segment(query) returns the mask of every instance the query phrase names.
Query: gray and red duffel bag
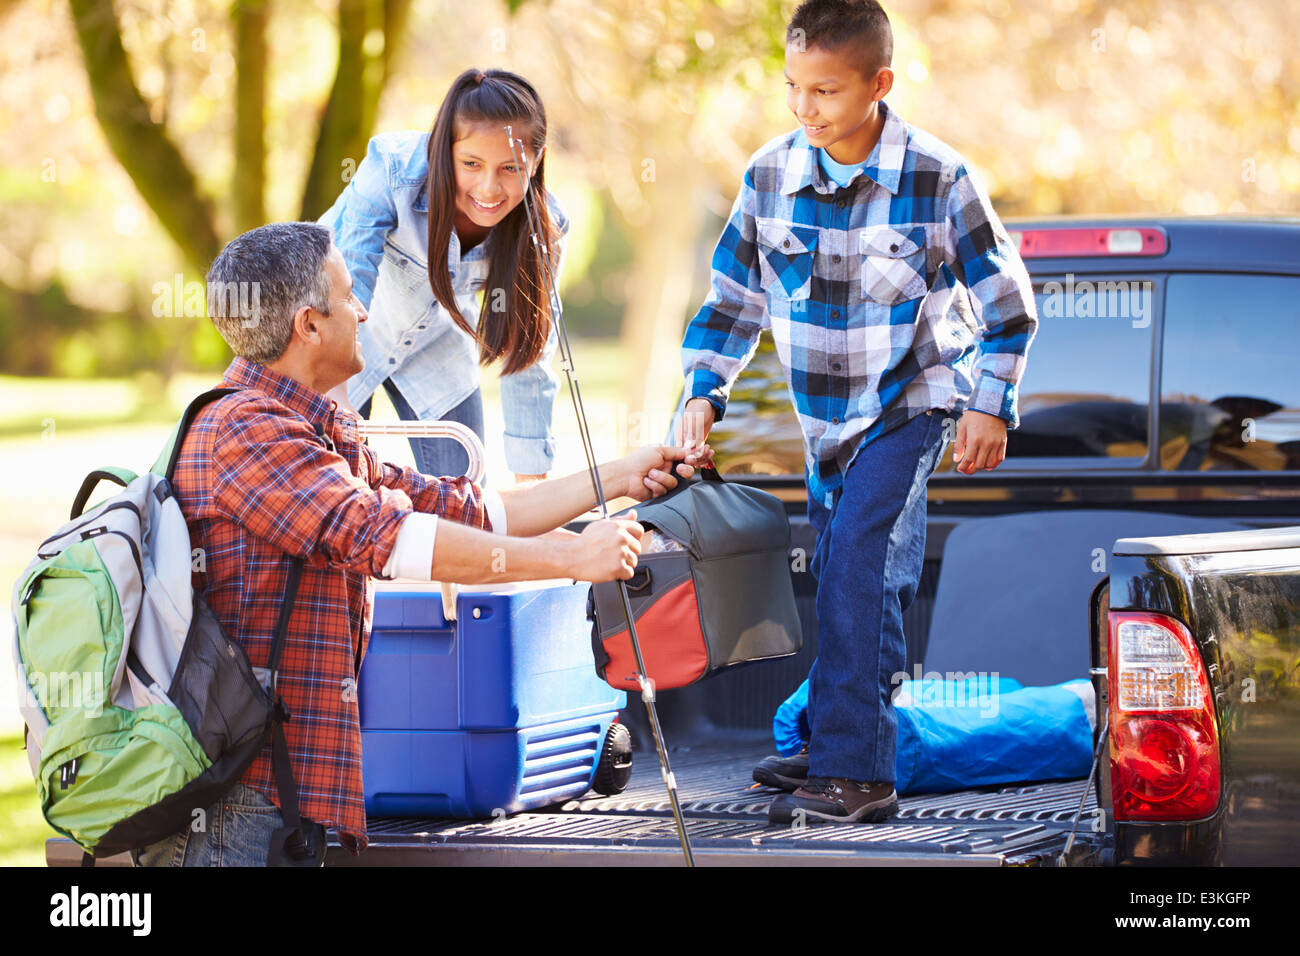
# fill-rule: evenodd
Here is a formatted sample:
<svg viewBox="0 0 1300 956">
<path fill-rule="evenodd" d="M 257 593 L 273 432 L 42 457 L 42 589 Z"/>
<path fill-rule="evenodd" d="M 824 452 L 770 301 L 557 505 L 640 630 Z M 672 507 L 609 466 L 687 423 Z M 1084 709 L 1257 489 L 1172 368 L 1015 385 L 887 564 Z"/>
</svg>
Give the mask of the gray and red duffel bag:
<svg viewBox="0 0 1300 956">
<path fill-rule="evenodd" d="M 721 478 L 715 470 L 707 469 L 665 496 L 635 505 L 638 521 L 647 529 L 635 574 L 626 584 L 647 674 L 659 689 L 682 687 L 738 665 L 797 654 L 803 642 L 789 565 L 790 527 L 782 502 L 766 492 Z M 593 584 L 588 608 L 593 621 L 593 649 L 598 676 L 614 687 L 639 692 L 636 664 L 617 582 Z"/>
</svg>

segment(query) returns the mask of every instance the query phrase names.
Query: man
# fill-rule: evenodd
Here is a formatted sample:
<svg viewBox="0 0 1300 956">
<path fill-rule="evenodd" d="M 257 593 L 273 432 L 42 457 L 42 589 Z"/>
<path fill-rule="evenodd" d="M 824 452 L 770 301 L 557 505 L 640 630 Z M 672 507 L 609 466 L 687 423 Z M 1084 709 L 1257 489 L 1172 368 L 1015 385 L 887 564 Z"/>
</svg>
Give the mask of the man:
<svg viewBox="0 0 1300 956">
<path fill-rule="evenodd" d="M 208 314 L 236 356 L 221 384 L 242 389 L 211 404 L 196 418 L 185 439 L 175 473 L 175 490 L 204 566 L 195 579 L 227 634 L 242 645 L 255 668 L 266 665 L 293 556 L 306 559 L 282 654 L 278 686 L 292 718 L 284 727 L 302 815 L 317 827 L 335 826 L 343 845 L 356 854 L 366 846 L 356 681 L 369 633 L 368 576 L 480 583 L 565 577 L 599 582 L 632 576 L 643 530 L 633 518 L 591 522 L 580 535 L 556 529 L 595 504 L 587 473 L 493 493 L 464 478 L 437 478 L 382 462 L 357 437 L 356 420 L 324 395 L 363 368 L 357 328 L 367 317 L 328 229 L 313 223 L 276 223 L 243 234 L 224 249 L 208 273 Z M 263 865 L 272 833 L 283 825 L 269 745 L 222 802 L 207 809 L 202 828 L 189 828 L 137 853 L 141 865 Z M 642 500 L 664 493 L 693 472 L 682 449 L 652 446 L 600 467 L 604 492 Z"/>
</svg>

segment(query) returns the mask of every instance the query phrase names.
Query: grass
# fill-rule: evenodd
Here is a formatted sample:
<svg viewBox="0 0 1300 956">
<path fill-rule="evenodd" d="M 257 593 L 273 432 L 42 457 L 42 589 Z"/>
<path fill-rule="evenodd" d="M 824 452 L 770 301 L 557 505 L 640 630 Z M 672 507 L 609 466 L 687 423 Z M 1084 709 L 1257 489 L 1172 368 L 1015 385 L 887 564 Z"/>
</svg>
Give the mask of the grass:
<svg viewBox="0 0 1300 956">
<path fill-rule="evenodd" d="M 7 735 L 0 738 L 0 866 L 44 866 L 44 843 L 47 838 L 59 835 L 44 822 L 40 811 L 36 788 L 29 767 L 21 735 Z"/>
</svg>

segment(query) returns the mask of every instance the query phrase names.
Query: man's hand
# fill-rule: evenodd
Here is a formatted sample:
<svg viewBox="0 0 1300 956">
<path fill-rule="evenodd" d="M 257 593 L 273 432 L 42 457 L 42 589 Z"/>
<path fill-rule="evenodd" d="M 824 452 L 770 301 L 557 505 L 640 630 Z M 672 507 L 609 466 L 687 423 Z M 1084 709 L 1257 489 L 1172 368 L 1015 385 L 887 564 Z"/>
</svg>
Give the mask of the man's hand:
<svg viewBox="0 0 1300 956">
<path fill-rule="evenodd" d="M 689 400 L 686 404 L 678 428 L 678 445 L 691 451 L 702 446 L 707 449 L 706 440 L 715 421 L 715 410 L 711 402 L 704 398 L 698 397 Z M 707 458 L 701 462 L 712 467 L 712 452 L 710 448 Z"/>
<path fill-rule="evenodd" d="M 570 540 L 556 541 L 557 545 L 566 548 L 569 553 L 570 576 L 578 580 L 600 582 L 632 578 L 641 548 L 641 539 L 644 533 L 644 527 L 635 521 L 636 514 L 634 510 L 623 517 L 596 520 L 588 524 L 580 534 Z"/>
<path fill-rule="evenodd" d="M 978 470 L 993 470 L 1004 461 L 1007 442 L 1007 429 L 1005 420 L 989 414 L 967 409 L 958 421 L 953 456 L 958 472 L 969 475 Z"/>
<path fill-rule="evenodd" d="M 607 492 L 613 495 L 626 495 L 640 501 L 663 495 L 677 486 L 679 478 L 691 478 L 696 467 L 702 467 L 711 463 L 712 453 L 707 445 L 691 450 L 685 448 L 659 445 L 643 447 L 627 455 L 616 464 L 620 478 Z"/>
</svg>

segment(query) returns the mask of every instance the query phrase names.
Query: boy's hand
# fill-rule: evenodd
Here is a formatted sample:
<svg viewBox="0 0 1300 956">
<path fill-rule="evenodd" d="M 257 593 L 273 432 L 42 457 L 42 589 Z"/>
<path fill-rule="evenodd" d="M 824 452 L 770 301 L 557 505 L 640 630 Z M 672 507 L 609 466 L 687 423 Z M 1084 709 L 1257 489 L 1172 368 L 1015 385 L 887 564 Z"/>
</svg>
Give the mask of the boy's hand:
<svg viewBox="0 0 1300 956">
<path fill-rule="evenodd" d="M 712 426 L 715 422 L 715 411 L 713 405 L 706 398 L 698 397 L 690 400 L 686 403 L 679 426 L 678 445 L 690 451 L 699 447 L 708 448 L 705 444 Z M 712 466 L 712 454 L 710 449 L 709 457 L 701 462 Z"/>
<path fill-rule="evenodd" d="M 609 490 L 614 495 L 626 495 L 640 501 L 665 494 L 677 486 L 679 478 L 691 478 L 696 467 L 706 465 L 711 461 L 712 452 L 707 445 L 690 451 L 685 448 L 661 445 L 644 447 L 631 453 L 620 461 L 620 473 L 625 478 Z"/>
<path fill-rule="evenodd" d="M 992 470 L 1004 461 L 1007 441 L 1006 437 L 1007 429 L 1005 420 L 989 414 L 967 409 L 958 421 L 953 456 L 958 472 L 969 475 L 978 470 Z"/>
</svg>

